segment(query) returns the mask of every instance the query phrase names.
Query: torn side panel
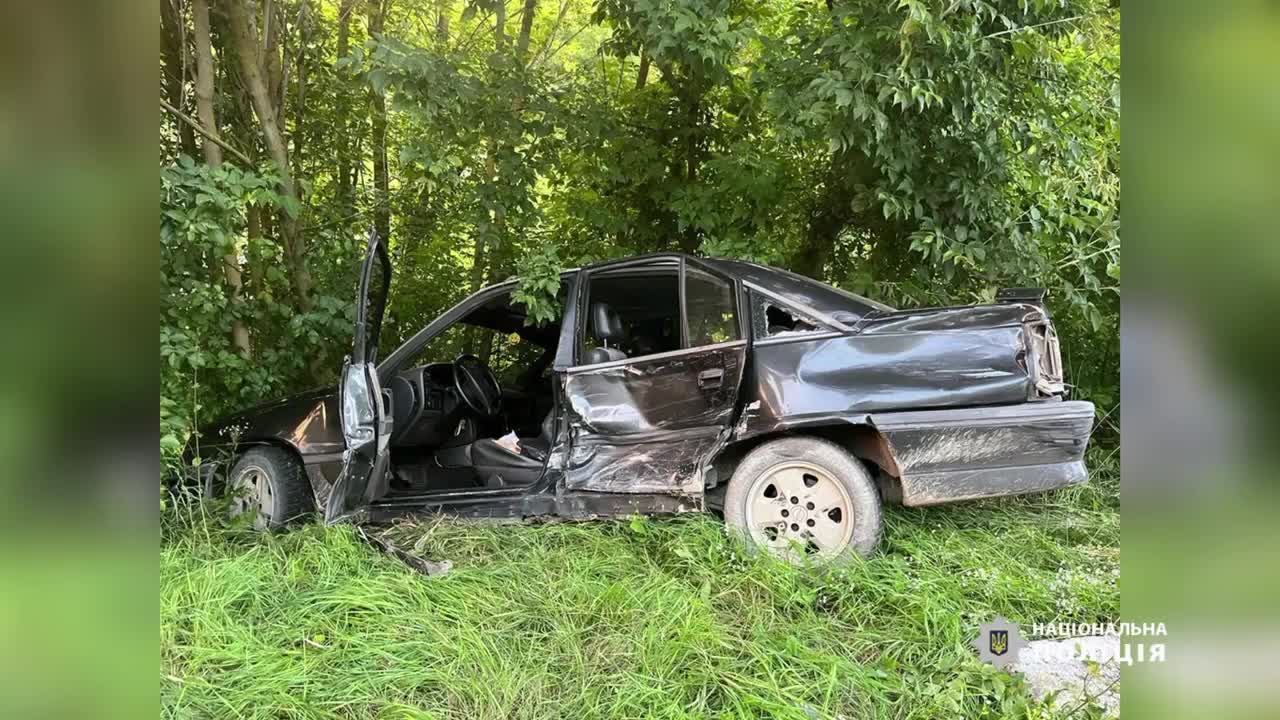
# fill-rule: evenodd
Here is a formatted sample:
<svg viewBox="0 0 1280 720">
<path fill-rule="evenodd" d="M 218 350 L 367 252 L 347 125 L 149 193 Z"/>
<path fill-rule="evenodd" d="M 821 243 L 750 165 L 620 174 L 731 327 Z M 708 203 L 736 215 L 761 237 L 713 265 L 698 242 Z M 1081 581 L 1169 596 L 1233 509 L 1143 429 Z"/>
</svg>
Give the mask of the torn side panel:
<svg viewBox="0 0 1280 720">
<path fill-rule="evenodd" d="M 876 413 L 869 420 L 885 436 L 899 469 L 904 505 L 915 506 L 1041 491 L 1083 482 L 1087 478 L 1083 460 L 1094 417 L 1094 406 L 1089 402 L 1073 401 L 943 410 Z"/>
<path fill-rule="evenodd" d="M 574 444 L 564 478 L 565 489 L 572 491 L 584 490 L 615 493 L 658 493 L 697 497 L 703 490 L 702 469 L 704 461 L 720 444 L 720 433 L 713 428 L 649 434 L 633 437 L 593 438 Z"/>
<path fill-rule="evenodd" d="M 721 446 L 731 420 L 745 361 L 746 342 L 736 341 L 675 352 L 573 368 L 564 375 L 563 390 L 572 439 L 564 480 L 566 490 L 618 493 L 659 493 L 688 497 L 702 494 L 702 471 L 711 454 Z"/>
<path fill-rule="evenodd" d="M 729 419 L 741 374 L 745 343 L 739 342 L 693 350 L 575 368 L 566 375 L 564 390 L 569 407 L 571 423 L 580 425 L 590 433 L 621 434 L 724 424 Z"/>
<path fill-rule="evenodd" d="M 1042 492 L 1082 483 L 1087 480 L 1087 472 L 1083 459 L 1066 462 L 1014 467 L 982 467 L 931 472 L 914 472 L 902 481 L 903 496 L 902 503 L 907 506 L 923 506 L 962 501 Z"/>
</svg>

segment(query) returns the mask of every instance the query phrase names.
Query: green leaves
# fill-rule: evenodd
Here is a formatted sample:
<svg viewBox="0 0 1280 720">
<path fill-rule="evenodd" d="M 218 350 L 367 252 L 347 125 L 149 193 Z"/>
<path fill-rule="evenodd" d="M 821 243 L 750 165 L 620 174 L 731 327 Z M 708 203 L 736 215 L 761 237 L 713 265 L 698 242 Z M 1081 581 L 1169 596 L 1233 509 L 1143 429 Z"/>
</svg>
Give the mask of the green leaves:
<svg viewBox="0 0 1280 720">
<path fill-rule="evenodd" d="M 382 69 L 372 69 L 367 75 L 368 81 L 374 92 L 380 95 L 385 94 L 390 80 L 390 78 L 387 71 Z"/>
<path fill-rule="evenodd" d="M 306 48 L 306 113 L 286 112 L 286 134 L 304 148 L 294 169 L 307 205 L 279 196 L 275 171 L 209 167 L 177 153 L 161 168 L 162 338 L 167 396 L 188 398 L 188 383 L 199 374 L 211 414 L 311 382 L 306 364 L 335 368 L 348 336 L 360 226 L 386 207 L 397 274 L 385 331 L 389 345 L 415 331 L 472 288 L 477 249 L 485 282 L 522 275 L 515 297 L 536 324 L 556 321 L 559 269 L 599 259 L 674 249 L 760 260 L 812 275 L 900 306 L 988 301 L 998 286 L 1046 286 L 1075 384 L 1116 399 L 1119 249 L 1118 13 L 1102 0 L 837 2 L 761 3 L 745 0 L 607 0 L 537 4 L 527 65 L 493 49 L 493 1 L 465 0 L 441 43 L 430 11 L 410 4 L 390 15 L 384 36 L 367 42 L 361 22 L 352 22 L 349 56 L 336 58 L 334 14 L 315 14 L 304 44 L 289 36 L 287 47 Z M 312 312 L 297 313 L 278 228 L 280 209 L 305 229 L 314 288 Z M 372 198 L 367 189 L 374 156 L 366 105 L 370 91 L 387 97 L 390 197 Z M 226 344 L 231 317 L 251 328 L 256 360 L 244 364 Z M 218 259 L 229 253 L 243 262 L 245 296 L 233 302 Z M 219 98 L 226 132 L 235 132 L 234 97 Z M 291 68 L 283 96 L 297 98 L 299 73 Z M 508 5 L 508 35 L 519 27 L 517 5 Z M 247 225 L 251 207 L 262 211 L 252 239 Z"/>
<path fill-rule="evenodd" d="M 249 236 L 248 215 L 252 210 L 270 218 L 282 209 L 296 217 L 301 207 L 275 191 L 278 180 L 270 170 L 244 170 L 227 165 L 216 168 L 181 160 L 161 168 L 160 252 L 161 259 L 160 355 L 162 366 L 161 417 L 165 443 L 185 442 L 194 424 L 259 401 L 294 386 L 307 370 L 307 358 L 332 355 L 331 339 L 351 334 L 344 310 L 354 299 L 346 282 L 340 283 L 343 300 L 335 305 L 323 286 L 314 296 L 315 310 L 309 316 L 297 316 L 291 307 L 276 300 L 292 296 L 288 275 L 284 269 L 284 250 L 276 241 Z M 231 320 L 238 319 L 251 331 L 255 361 L 245 361 L 231 345 Z M 237 302 L 225 278 L 228 263 L 241 274 L 243 289 Z M 313 266 L 324 267 L 323 259 L 331 246 L 322 238 L 312 240 Z M 342 252 L 344 268 L 351 268 L 351 255 Z"/>
<path fill-rule="evenodd" d="M 525 307 L 527 312 L 526 325 L 542 325 L 559 319 L 561 313 L 563 301 L 556 298 L 561 286 L 560 274 L 563 270 L 556 245 L 546 242 L 538 249 L 524 257 L 518 264 L 519 283 L 512 296 L 515 301 Z"/>
</svg>

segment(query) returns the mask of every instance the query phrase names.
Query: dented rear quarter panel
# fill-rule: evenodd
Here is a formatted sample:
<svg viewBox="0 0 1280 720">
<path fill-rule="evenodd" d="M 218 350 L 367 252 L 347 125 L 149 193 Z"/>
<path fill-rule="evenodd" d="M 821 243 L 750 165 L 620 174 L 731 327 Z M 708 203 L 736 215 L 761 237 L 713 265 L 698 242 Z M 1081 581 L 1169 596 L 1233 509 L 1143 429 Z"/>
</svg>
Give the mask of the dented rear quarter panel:
<svg viewBox="0 0 1280 720">
<path fill-rule="evenodd" d="M 809 339 L 799 338 L 756 344 L 754 396 L 761 404 L 746 415 L 745 436 L 782 429 L 790 423 L 835 412 L 856 413 L 913 408 L 938 408 L 1025 402 L 1032 387 L 1027 371 L 1016 362 L 1015 351 L 1022 346 L 1024 330 L 1019 325 L 963 331 L 846 335 Z"/>
<path fill-rule="evenodd" d="M 735 426 L 734 441 L 825 426 L 864 426 L 880 432 L 889 453 L 880 462 L 899 481 L 904 505 L 922 505 L 1046 490 L 1082 482 L 1088 477 L 1082 460 L 1094 418 L 1093 404 L 1038 397 L 1026 363 L 1026 323 L 1046 320 L 1045 312 L 1034 305 L 1016 303 L 869 314 L 846 332 L 787 333 L 755 342 L 742 413 Z"/>
</svg>

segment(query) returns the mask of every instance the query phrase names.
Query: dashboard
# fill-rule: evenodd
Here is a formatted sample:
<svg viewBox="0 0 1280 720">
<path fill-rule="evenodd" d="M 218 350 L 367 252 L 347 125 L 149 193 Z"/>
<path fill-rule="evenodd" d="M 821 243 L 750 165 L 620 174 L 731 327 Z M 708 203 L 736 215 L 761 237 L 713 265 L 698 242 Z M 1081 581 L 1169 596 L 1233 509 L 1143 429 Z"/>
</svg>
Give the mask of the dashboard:
<svg viewBox="0 0 1280 720">
<path fill-rule="evenodd" d="M 435 446 L 443 444 L 466 409 L 457 396 L 453 378 L 452 363 L 433 363 L 404 370 L 393 376 L 384 388 L 384 396 L 388 396 L 388 410 L 393 420 L 393 427 L 390 443 L 394 446 L 424 445 Z"/>
<path fill-rule="evenodd" d="M 458 395 L 455 384 L 453 362 L 437 362 L 400 371 L 383 383 L 384 405 L 393 422 L 390 444 L 394 447 L 436 448 L 468 442 L 479 432 L 495 438 L 509 430 L 523 431 L 529 436 L 537 435 L 542 421 L 552 408 L 551 378 L 543 377 L 534 384 L 532 390 L 502 386 L 502 410 L 498 418 L 479 418 Z M 455 434 L 462 420 L 471 418 L 461 434 Z"/>
</svg>

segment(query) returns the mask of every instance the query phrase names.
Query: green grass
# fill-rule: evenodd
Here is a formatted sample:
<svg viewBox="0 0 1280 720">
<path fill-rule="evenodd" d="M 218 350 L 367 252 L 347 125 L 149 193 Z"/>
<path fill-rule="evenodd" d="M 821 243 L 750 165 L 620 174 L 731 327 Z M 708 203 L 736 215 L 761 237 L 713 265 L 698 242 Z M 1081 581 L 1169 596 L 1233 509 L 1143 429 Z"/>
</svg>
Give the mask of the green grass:
<svg viewBox="0 0 1280 720">
<path fill-rule="evenodd" d="M 166 516 L 161 551 L 161 712 L 168 717 L 562 718 L 628 717 L 897 718 L 1048 716 L 1049 709 L 1026 702 L 1019 680 L 980 663 L 969 646 L 978 625 L 999 613 L 1029 629 L 1032 622 L 1105 622 L 1117 619 L 1119 550 L 1118 461 L 1094 452 L 1092 483 L 1047 495 L 919 510 L 887 507 L 882 548 L 871 560 L 836 570 L 799 569 L 745 554 L 714 516 L 537 525 L 485 524 L 432 520 L 387 530 L 400 546 L 455 565 L 447 575 L 426 578 L 362 542 L 349 527 L 309 527 L 263 538 L 213 522 L 197 507 L 180 507 Z"/>
</svg>

